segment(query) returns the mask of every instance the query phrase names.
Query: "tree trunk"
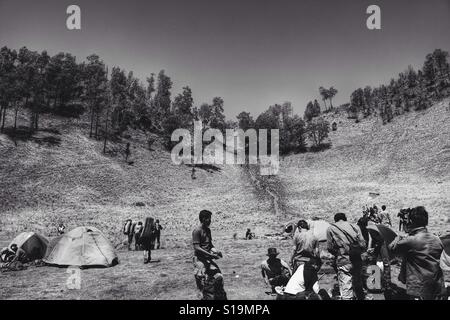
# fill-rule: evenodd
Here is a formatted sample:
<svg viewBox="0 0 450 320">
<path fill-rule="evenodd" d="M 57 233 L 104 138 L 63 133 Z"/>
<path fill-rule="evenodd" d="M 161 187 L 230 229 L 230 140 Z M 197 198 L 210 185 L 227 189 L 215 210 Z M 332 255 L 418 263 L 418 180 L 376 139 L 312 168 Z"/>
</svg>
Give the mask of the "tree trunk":
<svg viewBox="0 0 450 320">
<path fill-rule="evenodd" d="M 334 109 L 333 108 L 332 102 L 332 98 L 329 98 L 330 102 L 330 110 Z"/>
<path fill-rule="evenodd" d="M 97 112 L 96 115 L 95 133 L 95 138 L 98 139 L 98 135 L 99 119 L 99 112 Z"/>
<path fill-rule="evenodd" d="M 16 103 L 15 113 L 14 122 L 14 133 L 16 132 L 17 124 L 17 117 L 19 108 L 17 106 L 17 101 Z"/>
<path fill-rule="evenodd" d="M 324 98 L 323 100 L 325 107 L 325 112 L 327 109 L 326 101 Z"/>
<path fill-rule="evenodd" d="M 6 108 L 7 110 L 6 106 L 3 106 L 3 110 L 2 121 L 1 131 L 3 134 L 4 129 L 6 114 Z"/>
<path fill-rule="evenodd" d="M 91 139 L 93 130 L 94 114 L 94 107 L 92 104 L 91 109 L 90 125 L 90 131 L 89 136 Z"/>
<path fill-rule="evenodd" d="M 104 154 L 106 153 L 106 149 L 108 133 L 108 124 L 109 112 L 109 108 L 108 106 L 106 117 L 105 129 L 104 146 L 103 152 Z"/>
</svg>

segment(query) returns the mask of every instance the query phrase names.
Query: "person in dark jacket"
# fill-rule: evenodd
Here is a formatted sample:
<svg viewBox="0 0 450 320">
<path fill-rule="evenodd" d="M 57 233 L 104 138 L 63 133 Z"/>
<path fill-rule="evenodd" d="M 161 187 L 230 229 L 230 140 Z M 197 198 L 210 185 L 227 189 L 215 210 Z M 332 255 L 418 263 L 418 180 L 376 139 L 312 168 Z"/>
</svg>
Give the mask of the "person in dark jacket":
<svg viewBox="0 0 450 320">
<path fill-rule="evenodd" d="M 159 219 L 156 219 L 155 228 L 155 237 L 156 249 L 160 249 L 160 241 L 161 231 L 163 228 L 160 224 Z"/>
<path fill-rule="evenodd" d="M 145 221 L 144 227 L 141 235 L 139 239 L 139 243 L 142 247 L 144 251 L 144 264 L 150 263 L 151 259 L 151 252 L 152 244 L 154 243 L 155 229 L 154 219 L 150 217 L 147 217 Z"/>
<path fill-rule="evenodd" d="M 408 236 L 404 237 L 400 236 L 393 240 L 389 246 L 389 250 L 393 253 L 401 256 L 403 260 L 399 276 L 399 280 L 406 285 L 406 290 L 411 299 L 433 300 L 439 297 L 445 289 L 443 273 L 439 263 L 443 249 L 443 245 L 440 238 L 428 232 L 426 227 L 428 224 L 428 213 L 422 205 L 411 210 L 408 219 L 409 222 L 407 226 Z"/>
</svg>

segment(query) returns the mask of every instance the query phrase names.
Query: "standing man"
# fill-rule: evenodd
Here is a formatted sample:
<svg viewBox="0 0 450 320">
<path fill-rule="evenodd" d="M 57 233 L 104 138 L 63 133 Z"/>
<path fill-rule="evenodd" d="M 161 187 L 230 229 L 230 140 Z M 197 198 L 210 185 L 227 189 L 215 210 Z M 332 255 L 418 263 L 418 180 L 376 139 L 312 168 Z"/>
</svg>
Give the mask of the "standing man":
<svg viewBox="0 0 450 320">
<path fill-rule="evenodd" d="M 350 300 L 355 299 L 360 300 L 364 300 L 364 294 L 362 282 L 362 259 L 361 255 L 365 247 L 365 242 L 358 227 L 354 226 L 348 222 L 345 213 L 337 213 L 334 217 L 335 223 L 330 225 L 327 231 L 327 249 L 334 257 L 334 265 L 337 272 L 340 293 L 342 300 Z"/>
<path fill-rule="evenodd" d="M 293 254 L 291 258 L 291 265 L 294 273 L 300 265 L 304 264 L 312 258 L 320 258 L 319 246 L 318 248 L 319 242 L 310 229 L 307 221 L 303 220 L 299 220 L 297 224 L 298 232 L 295 233 L 293 238 L 294 248 Z"/>
<path fill-rule="evenodd" d="M 134 230 L 135 240 L 135 250 L 137 251 L 141 249 L 140 240 L 141 235 L 143 230 L 143 225 L 141 221 L 138 221 L 136 225 Z"/>
<path fill-rule="evenodd" d="M 390 227 L 392 227 L 392 222 L 390 216 L 390 215 L 386 210 L 386 206 L 384 205 L 382 205 L 381 209 L 383 210 L 379 213 L 379 217 L 380 223 Z"/>
<path fill-rule="evenodd" d="M 156 249 L 160 249 L 160 240 L 161 230 L 164 228 L 160 225 L 159 220 L 160 219 L 156 219 L 155 226 L 155 234 L 156 242 L 157 246 Z"/>
<path fill-rule="evenodd" d="M 205 299 L 205 295 L 204 289 L 206 282 L 209 287 L 214 287 L 214 299 L 226 299 L 226 294 L 223 288 L 223 276 L 220 269 L 214 260 L 222 258 L 222 253 L 215 248 L 212 242 L 212 239 L 210 227 L 212 213 L 208 210 L 202 210 L 199 214 L 200 226 L 199 226 L 193 230 L 192 234 L 194 253 L 193 261 L 195 269 L 195 278 L 198 289 L 202 291 Z"/>
<path fill-rule="evenodd" d="M 286 286 L 292 274 L 291 270 L 289 266 L 286 262 L 281 259 L 277 258 L 279 253 L 276 248 L 269 248 L 267 253 L 268 259 L 264 260 L 261 264 L 261 268 L 262 276 L 266 284 L 271 287 L 272 293 L 275 293 L 275 286 Z"/>
<path fill-rule="evenodd" d="M 428 213 L 422 205 L 411 210 L 407 224 L 408 236 L 404 237 L 398 235 L 388 247 L 394 254 L 402 255 L 402 265 L 399 280 L 406 285 L 406 290 L 411 299 L 420 300 L 431 300 L 435 299 L 445 290 L 443 273 L 439 263 L 441 255 L 443 251 L 443 245 L 440 238 L 428 232 L 426 227 L 428 224 Z"/>
</svg>

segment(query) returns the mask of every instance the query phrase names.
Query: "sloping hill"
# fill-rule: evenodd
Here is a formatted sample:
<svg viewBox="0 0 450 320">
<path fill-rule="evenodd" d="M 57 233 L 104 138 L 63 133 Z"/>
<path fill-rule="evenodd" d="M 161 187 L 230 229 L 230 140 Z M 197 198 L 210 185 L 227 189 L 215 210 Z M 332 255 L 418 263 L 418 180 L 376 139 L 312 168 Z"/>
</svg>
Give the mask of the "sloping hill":
<svg viewBox="0 0 450 320">
<path fill-rule="evenodd" d="M 174 241 L 184 244 L 190 237 L 190 233 L 198 221 L 198 212 L 202 209 L 223 212 L 215 223 L 215 227 L 230 236 L 235 232 L 244 234 L 247 226 L 259 225 L 264 229 L 270 228 L 271 206 L 269 199 L 257 194 L 240 166 L 222 166 L 221 171 L 213 172 L 197 169 L 195 180 L 191 179 L 191 169 L 187 166 L 179 166 L 172 163 L 169 152 L 165 151 L 157 141 L 149 151 L 146 136 L 139 131 L 127 132 L 131 138 L 108 144 L 108 150 L 122 151 L 127 141 L 131 143 L 130 166 L 119 151 L 115 156 L 102 154 L 103 142 L 87 138 L 88 128 L 83 121 L 49 117 L 42 119 L 41 127 L 46 129 L 35 134 L 32 141 L 19 141 L 17 146 L 5 135 L 0 135 L 0 171 L 1 207 L 2 211 L 0 232 L 12 235 L 24 230 L 32 229 L 51 236 L 60 220 L 70 228 L 91 223 L 110 235 L 115 241 L 119 241 L 122 222 L 128 217 L 143 220 L 147 215 L 160 218 L 168 235 L 173 235 Z M 136 202 L 142 202 L 146 206 L 136 206 Z M 44 141 L 59 141 L 55 145 Z M 19 120 L 25 122 L 27 117 Z"/>
<path fill-rule="evenodd" d="M 328 114 L 324 116 L 331 123 L 335 121 L 338 125 L 338 130 L 330 133 L 331 148 L 322 152 L 300 154 L 286 157 L 281 164 L 281 172 L 279 178 L 283 184 L 283 189 L 288 191 L 284 196 L 284 200 L 290 214 L 331 218 L 333 214 L 339 211 L 347 212 L 355 217 L 360 215 L 362 206 L 366 204 L 386 204 L 395 218 L 399 208 L 423 205 L 431 212 L 431 228 L 437 231 L 450 228 L 448 224 L 441 224 L 449 218 L 450 201 L 450 111 L 447 99 L 424 111 L 405 114 L 394 118 L 392 122 L 385 125 L 376 117 L 367 118 L 358 123 L 342 114 Z M 380 197 L 374 200 L 368 200 L 368 192 L 380 192 Z"/>
</svg>

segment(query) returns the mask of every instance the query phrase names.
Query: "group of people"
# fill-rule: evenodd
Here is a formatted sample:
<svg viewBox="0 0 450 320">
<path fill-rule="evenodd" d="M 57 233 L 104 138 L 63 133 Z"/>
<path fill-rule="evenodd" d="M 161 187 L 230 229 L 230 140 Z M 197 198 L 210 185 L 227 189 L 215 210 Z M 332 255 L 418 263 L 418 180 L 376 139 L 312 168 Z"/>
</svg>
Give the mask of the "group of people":
<svg viewBox="0 0 450 320">
<path fill-rule="evenodd" d="M 132 243 L 134 238 L 135 247 L 136 251 L 144 250 L 144 264 L 151 262 L 151 250 L 160 249 L 161 245 L 161 231 L 163 228 L 160 223 L 158 218 L 156 222 L 152 217 L 146 218 L 144 225 L 141 221 L 133 222 L 132 219 L 127 219 L 123 226 L 123 234 L 127 236 L 126 241 L 128 250 L 131 250 Z"/>
<path fill-rule="evenodd" d="M 294 250 L 289 264 L 278 258 L 278 251 L 274 248 L 270 248 L 268 252 L 269 259 L 263 261 L 261 268 L 263 277 L 274 293 L 278 289 L 278 297 L 285 299 L 328 299 L 333 298 L 345 300 L 362 300 L 367 299 L 367 292 L 363 278 L 364 269 L 369 264 L 373 264 L 379 259 L 382 264 L 382 280 L 384 287 L 384 294 L 386 299 L 440 299 L 448 297 L 448 290 L 445 286 L 443 272 L 440 266 L 440 261 L 443 250 L 443 245 L 439 237 L 432 234 L 427 230 L 428 220 L 428 213 L 423 206 L 410 209 L 406 228 L 407 236 L 398 235 L 392 242 L 386 243 L 382 236 L 376 237 L 370 237 L 370 245 L 365 239 L 360 226 L 349 223 L 344 213 L 335 214 L 334 221 L 327 229 L 326 249 L 333 256 L 332 264 L 337 276 L 339 291 L 338 295 L 332 291 L 319 290 L 318 272 L 322 263 L 319 248 L 319 243 L 305 220 L 299 220 L 293 238 Z M 374 207 L 366 211 L 364 217 L 369 217 L 371 223 L 393 225 L 384 205 L 379 213 Z M 392 283 L 390 271 L 390 256 L 398 256 L 402 261 L 398 280 L 406 286 L 406 291 Z"/>
</svg>

